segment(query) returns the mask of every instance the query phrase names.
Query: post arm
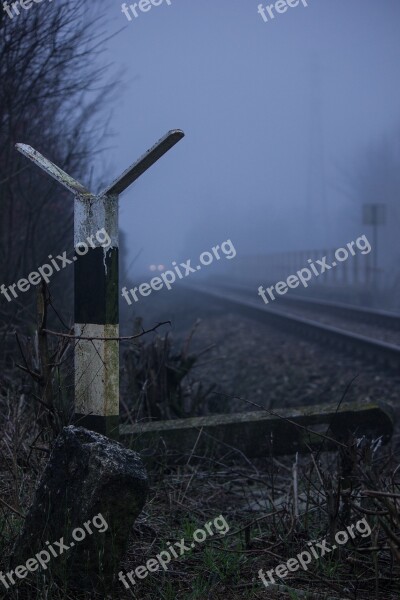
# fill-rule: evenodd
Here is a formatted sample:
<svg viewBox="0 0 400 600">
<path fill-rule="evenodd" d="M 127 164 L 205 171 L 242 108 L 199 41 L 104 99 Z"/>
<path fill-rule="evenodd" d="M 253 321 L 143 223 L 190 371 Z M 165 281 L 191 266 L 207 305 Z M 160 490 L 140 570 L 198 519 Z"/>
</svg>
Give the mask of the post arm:
<svg viewBox="0 0 400 600">
<path fill-rule="evenodd" d="M 179 141 L 184 137 L 184 132 L 178 129 L 170 131 L 132 165 L 128 169 L 123 172 L 121 176 L 114 181 L 111 185 L 102 192 L 99 196 L 108 195 L 118 195 L 122 192 L 156 162 L 160 158 Z"/>
<path fill-rule="evenodd" d="M 75 180 L 63 170 L 42 155 L 30 146 L 22 143 L 16 143 L 16 149 L 47 173 L 50 176 L 74 194 L 85 195 L 91 195 L 89 191 L 80 183 Z"/>
</svg>

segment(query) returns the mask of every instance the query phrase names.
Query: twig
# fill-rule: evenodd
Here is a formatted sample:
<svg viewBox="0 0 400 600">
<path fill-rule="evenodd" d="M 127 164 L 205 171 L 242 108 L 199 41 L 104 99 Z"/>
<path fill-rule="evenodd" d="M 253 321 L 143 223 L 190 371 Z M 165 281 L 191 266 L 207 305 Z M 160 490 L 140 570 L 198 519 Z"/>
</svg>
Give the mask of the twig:
<svg viewBox="0 0 400 600">
<path fill-rule="evenodd" d="M 90 341 L 94 340 L 105 341 L 119 341 L 132 340 L 140 337 L 148 333 L 153 332 L 159 328 L 160 326 L 168 324 L 171 325 L 171 321 L 164 321 L 156 324 L 153 328 L 146 330 L 143 329 L 141 333 L 132 336 L 112 337 L 81 336 L 76 336 L 72 334 L 68 334 L 57 332 L 47 329 L 41 330 L 52 335 L 73 339 L 80 340 L 86 340 Z"/>
<path fill-rule="evenodd" d="M 349 390 L 353 383 L 358 377 L 360 375 L 356 374 L 350 381 L 347 385 L 338 404 L 336 408 L 336 410 L 331 420 L 325 433 L 326 436 L 330 430 L 341 406 L 343 402 L 346 397 Z M 316 461 L 319 461 L 318 460 L 323 448 L 325 440 L 323 440 L 319 449 L 316 455 Z"/>
<path fill-rule="evenodd" d="M 360 495 L 363 496 L 374 496 L 389 497 L 400 498 L 400 494 L 396 493 L 386 492 L 377 491 L 373 490 L 363 490 Z"/>
<path fill-rule="evenodd" d="M 293 477 L 293 485 L 294 505 L 294 515 L 296 520 L 297 520 L 299 516 L 298 503 L 298 452 L 296 452 L 295 463 L 294 461 L 292 469 Z"/>
<path fill-rule="evenodd" d="M 248 403 L 262 410 L 263 410 L 269 414 L 295 426 L 295 427 L 303 430 L 307 432 L 308 434 L 318 436 L 335 444 L 344 448 L 347 448 L 347 445 L 335 439 L 316 431 L 310 430 L 306 427 L 292 420 L 266 408 L 250 400 L 238 396 L 234 396 L 220 392 L 210 392 L 212 393 L 221 395 L 231 399 L 237 399 Z"/>
<path fill-rule="evenodd" d="M 6 502 L 2 499 L 0 497 L 0 502 L 10 510 L 22 518 L 25 519 L 26 517 L 16 509 L 15 509 L 12 507 Z"/>
</svg>

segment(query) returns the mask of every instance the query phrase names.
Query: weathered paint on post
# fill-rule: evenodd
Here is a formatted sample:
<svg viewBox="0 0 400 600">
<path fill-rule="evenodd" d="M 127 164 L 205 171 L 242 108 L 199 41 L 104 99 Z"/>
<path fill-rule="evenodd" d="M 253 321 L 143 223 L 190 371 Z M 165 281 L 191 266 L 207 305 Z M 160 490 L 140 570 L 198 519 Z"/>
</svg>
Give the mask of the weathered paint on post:
<svg viewBox="0 0 400 600">
<path fill-rule="evenodd" d="M 74 194 L 74 244 L 76 255 L 74 259 L 74 270 L 75 292 L 74 299 L 75 335 L 102 339 L 78 340 L 75 346 L 75 420 L 78 424 L 116 439 L 119 434 L 119 341 L 106 338 L 119 338 L 118 233 L 118 196 L 184 136 L 182 130 L 171 130 L 99 195 L 91 194 L 86 188 L 34 149 L 24 144 L 17 144 L 16 148 L 53 178 Z M 106 245 L 97 239 L 96 234 L 104 229 L 111 242 Z M 86 243 L 89 237 L 92 246 L 87 253 L 80 253 L 79 244 Z"/>
<path fill-rule="evenodd" d="M 74 207 L 74 240 L 75 252 L 79 255 L 79 244 L 90 238 L 94 247 L 88 253 L 78 257 L 75 265 L 74 282 L 75 286 L 74 305 L 75 335 L 105 339 L 97 340 L 79 340 L 75 347 L 75 414 L 76 422 L 85 427 L 113 438 L 118 437 L 119 417 L 119 344 L 117 340 L 105 340 L 119 335 L 118 284 L 118 196 L 86 196 L 76 195 Z M 95 235 L 101 230 L 105 231 L 110 241 L 104 248 Z"/>
</svg>

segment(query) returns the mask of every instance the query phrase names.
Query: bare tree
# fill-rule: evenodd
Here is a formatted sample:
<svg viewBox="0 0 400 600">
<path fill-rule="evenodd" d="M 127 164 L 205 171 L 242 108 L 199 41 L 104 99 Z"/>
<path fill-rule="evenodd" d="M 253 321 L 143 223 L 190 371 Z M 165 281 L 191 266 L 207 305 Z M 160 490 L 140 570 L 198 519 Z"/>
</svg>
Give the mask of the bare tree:
<svg viewBox="0 0 400 600">
<path fill-rule="evenodd" d="M 104 111 L 105 102 L 116 82 L 106 83 L 108 67 L 101 64 L 100 56 L 104 48 L 105 36 L 98 4 L 93 18 L 94 7 L 87 0 L 77 3 L 73 0 L 67 0 L 62 4 L 37 5 L 10 19 L 4 11 L 0 11 L 0 202 L 2 217 L 0 221 L 0 282 L 8 286 L 46 262 L 49 255 L 73 248 L 72 229 L 73 204 L 70 197 L 32 167 L 15 149 L 15 142 L 29 143 L 79 179 L 87 177 L 90 156 L 100 151 L 107 127 Z M 6 322 L 3 328 L 2 359 L 9 345 L 10 333 L 16 326 L 34 322 L 33 312 L 36 301 L 31 290 L 10 302 L 0 295 L 0 310 Z M 56 296 L 58 306 L 71 307 L 72 269 L 57 274 L 52 283 L 52 294 Z"/>
</svg>

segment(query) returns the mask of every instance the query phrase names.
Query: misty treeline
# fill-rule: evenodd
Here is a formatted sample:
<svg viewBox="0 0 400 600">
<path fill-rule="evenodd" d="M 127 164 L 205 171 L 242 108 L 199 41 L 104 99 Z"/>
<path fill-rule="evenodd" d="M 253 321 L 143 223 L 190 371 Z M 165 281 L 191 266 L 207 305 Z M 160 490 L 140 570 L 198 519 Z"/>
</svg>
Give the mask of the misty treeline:
<svg viewBox="0 0 400 600">
<path fill-rule="evenodd" d="M 17 142 L 29 144 L 79 180 L 88 185 L 92 161 L 102 149 L 107 132 L 107 120 L 104 112 L 115 82 L 106 82 L 108 67 L 101 64 L 101 54 L 106 39 L 101 27 L 98 2 L 95 11 L 89 0 L 65 0 L 59 3 L 36 5 L 10 20 L 4 11 L 0 11 L 0 193 L 1 226 L 0 247 L 0 284 L 11 285 L 49 261 L 48 254 L 55 256 L 65 251 L 70 255 L 73 249 L 73 196 L 14 149 Z M 36 317 L 36 288 L 32 285 L 29 291 L 22 293 L 17 288 L 18 297 L 9 302 L 4 295 L 0 295 L 1 327 L 1 342 L 0 365 L 3 373 L 14 366 L 16 345 L 15 330 L 27 335 L 34 332 Z M 71 325 L 72 313 L 73 267 L 69 267 L 53 276 L 50 286 L 52 301 L 62 319 Z M 60 321 L 53 310 L 49 310 L 49 315 L 61 328 Z"/>
</svg>

